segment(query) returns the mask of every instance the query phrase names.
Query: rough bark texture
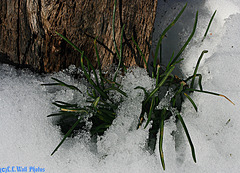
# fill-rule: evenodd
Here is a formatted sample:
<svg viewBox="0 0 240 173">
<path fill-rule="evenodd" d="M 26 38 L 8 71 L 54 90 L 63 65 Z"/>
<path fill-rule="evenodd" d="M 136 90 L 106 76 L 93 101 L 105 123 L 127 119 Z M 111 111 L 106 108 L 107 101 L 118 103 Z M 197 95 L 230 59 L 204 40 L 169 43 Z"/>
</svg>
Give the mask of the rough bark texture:
<svg viewBox="0 0 240 173">
<path fill-rule="evenodd" d="M 98 50 L 104 67 L 107 67 L 116 61 L 115 51 L 112 39 L 112 16 L 114 0 L 0 0 L 0 61 L 10 61 L 17 64 L 26 65 L 31 67 L 37 71 L 42 72 L 53 72 L 68 67 L 71 63 L 79 67 L 80 59 L 80 54 L 58 36 L 55 34 L 55 30 L 68 38 L 82 50 L 83 50 L 88 58 L 96 65 L 96 57 L 93 44 L 94 38 L 98 36 Z M 124 62 L 126 66 L 130 66 L 134 65 L 143 66 L 143 61 L 141 57 L 137 52 L 136 48 L 131 40 L 132 34 L 146 57 L 148 59 L 151 42 L 151 39 L 155 17 L 157 4 L 157 0 L 119 0 L 117 6 L 115 26 L 116 38 L 118 44 L 120 40 L 121 27 L 125 24 L 124 37 Z"/>
</svg>

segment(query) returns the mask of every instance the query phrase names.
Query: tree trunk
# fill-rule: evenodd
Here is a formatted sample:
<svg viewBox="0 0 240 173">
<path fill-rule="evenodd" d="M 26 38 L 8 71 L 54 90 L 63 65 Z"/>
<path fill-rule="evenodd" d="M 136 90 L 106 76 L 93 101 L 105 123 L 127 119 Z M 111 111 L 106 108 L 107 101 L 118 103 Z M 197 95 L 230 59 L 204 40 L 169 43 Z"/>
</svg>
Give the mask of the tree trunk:
<svg viewBox="0 0 240 173">
<path fill-rule="evenodd" d="M 78 46 L 92 62 L 96 67 L 96 57 L 93 42 L 97 36 L 99 54 L 104 68 L 108 67 L 117 60 L 112 39 L 112 17 L 114 0 L 37 0 L 0 0 L 0 61 L 7 61 L 22 65 L 29 66 L 36 71 L 41 72 L 49 72 L 58 71 L 67 67 L 72 64 L 80 66 L 80 54 L 76 51 L 62 39 L 55 34 L 55 30 L 65 36 Z M 126 66 L 131 66 L 135 65 L 140 66 L 144 65 L 143 61 L 131 39 L 133 35 L 147 60 L 149 56 L 153 28 L 157 5 L 157 0 L 118 0 L 117 5 L 115 25 L 116 40 L 119 46 L 120 40 L 121 28 L 125 23 L 124 37 L 123 42 L 124 62 Z"/>
</svg>

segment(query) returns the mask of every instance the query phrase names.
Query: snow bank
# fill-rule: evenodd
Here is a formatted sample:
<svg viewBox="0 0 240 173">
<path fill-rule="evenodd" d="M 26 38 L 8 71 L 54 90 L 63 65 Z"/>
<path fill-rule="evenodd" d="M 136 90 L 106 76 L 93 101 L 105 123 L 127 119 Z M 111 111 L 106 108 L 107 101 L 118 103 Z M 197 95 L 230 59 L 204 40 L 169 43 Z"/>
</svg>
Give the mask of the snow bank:
<svg viewBox="0 0 240 173">
<path fill-rule="evenodd" d="M 47 172 L 55 173 L 62 172 L 84 173 L 129 172 L 148 172 L 155 173 L 162 171 L 158 151 L 151 155 L 145 148 L 145 144 L 148 137 L 148 129 L 142 129 L 136 130 L 136 121 L 140 113 L 143 94 L 141 90 L 136 90 L 132 93 L 133 88 L 139 85 L 151 88 L 153 82 L 141 68 L 132 69 L 122 80 L 123 88 L 130 96 L 120 106 L 117 119 L 103 137 L 97 139 L 97 143 L 90 142 L 88 134 L 81 134 L 73 139 L 67 140 L 53 156 L 49 156 L 62 138 L 59 127 L 53 125 L 54 119 L 45 117 L 57 109 L 50 103 L 55 100 L 85 102 L 85 94 L 81 94 L 58 87 L 58 89 L 44 87 L 39 84 L 51 82 L 50 77 L 52 76 L 78 87 L 83 91 L 87 90 L 83 82 L 79 82 L 73 79 L 65 72 L 61 72 L 47 76 L 38 76 L 27 71 L 15 69 L 7 65 L 0 65 L 0 119 L 0 155 L 0 168 L 16 166 L 28 167 L 33 166 L 43 168 Z M 167 120 L 164 135 L 164 150 L 166 166 L 166 172 L 182 172 L 186 173 L 199 172 L 239 172 L 240 164 L 240 153 L 239 146 L 240 140 L 239 119 L 240 87 L 239 68 L 240 62 L 239 37 L 240 17 L 239 10 L 240 6 L 237 0 L 209 0 L 200 2 L 201 6 L 195 1 L 189 2 L 188 14 L 193 14 L 199 8 L 199 23 L 196 35 L 184 53 L 185 61 L 181 64 L 184 75 L 188 76 L 192 73 L 202 50 L 208 49 L 209 53 L 205 54 L 198 71 L 203 74 L 203 89 L 227 95 L 236 105 L 234 106 L 224 98 L 210 95 L 195 93 L 193 97 L 199 109 L 197 114 L 187 99 L 183 105 L 183 117 L 186 123 L 196 149 L 197 163 L 193 162 L 187 140 L 180 125 L 174 123 L 173 119 Z M 217 13 L 208 35 L 202 44 L 201 40 L 208 22 L 215 9 Z M 190 24 L 185 30 L 181 31 L 181 40 L 186 39 L 191 28 Z M 184 24 L 184 17 L 180 22 L 179 27 Z M 181 3 L 176 6 L 180 9 Z M 195 2 L 199 6 L 194 6 Z"/>
</svg>

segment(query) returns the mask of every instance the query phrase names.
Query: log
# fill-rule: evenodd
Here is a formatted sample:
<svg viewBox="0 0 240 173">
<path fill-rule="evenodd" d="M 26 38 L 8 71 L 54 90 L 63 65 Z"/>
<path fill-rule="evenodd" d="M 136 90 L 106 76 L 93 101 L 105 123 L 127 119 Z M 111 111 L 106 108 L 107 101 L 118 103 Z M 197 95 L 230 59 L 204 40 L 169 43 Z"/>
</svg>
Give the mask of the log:
<svg viewBox="0 0 240 173">
<path fill-rule="evenodd" d="M 55 30 L 65 36 L 80 48 L 96 67 L 97 63 L 93 42 L 97 36 L 97 44 L 102 64 L 106 69 L 118 61 L 117 60 L 112 38 L 112 19 L 114 0 L 53 0 L 0 0 L 0 62 L 11 62 L 19 65 L 28 66 L 38 72 L 54 72 L 66 68 L 72 64 L 80 67 L 80 53 L 76 51 L 61 38 L 55 34 Z M 133 35 L 144 55 L 148 59 L 151 45 L 153 29 L 157 5 L 157 0 L 118 0 L 117 4 L 115 26 L 116 39 L 118 46 L 120 42 L 121 27 L 125 24 L 123 43 L 123 47 L 124 63 L 127 67 L 136 65 L 143 67 L 144 65 L 143 60 L 137 50 L 131 39 Z"/>
</svg>

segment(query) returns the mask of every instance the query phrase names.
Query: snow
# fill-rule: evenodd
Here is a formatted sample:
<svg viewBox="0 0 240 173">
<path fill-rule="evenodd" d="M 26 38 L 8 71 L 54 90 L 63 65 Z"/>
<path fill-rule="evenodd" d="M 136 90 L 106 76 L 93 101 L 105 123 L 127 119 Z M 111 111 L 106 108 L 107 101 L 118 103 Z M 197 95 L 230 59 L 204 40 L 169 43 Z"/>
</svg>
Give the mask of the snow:
<svg viewBox="0 0 240 173">
<path fill-rule="evenodd" d="M 50 102 L 58 100 L 67 101 L 76 101 L 82 105 L 86 99 L 86 92 L 82 94 L 76 91 L 71 91 L 61 87 L 46 87 L 39 84 L 52 82 L 51 77 L 55 77 L 77 87 L 82 91 L 86 91 L 86 87 L 83 81 L 78 81 L 70 77 L 67 70 L 57 73 L 44 76 L 37 75 L 25 70 L 18 70 L 8 65 L 0 65 L 0 119 L 0 156 L 0 168 L 16 166 L 32 166 L 45 168 L 45 172 L 57 173 L 62 172 L 84 173 L 145 172 L 157 173 L 162 171 L 158 151 L 151 155 L 145 147 L 148 136 L 148 129 L 141 128 L 136 130 L 136 122 L 141 110 L 141 102 L 144 96 L 142 91 L 132 89 L 139 85 L 150 89 L 154 83 L 148 76 L 144 70 L 139 68 L 131 69 L 122 79 L 123 90 L 130 96 L 120 105 L 117 118 L 104 136 L 98 138 L 96 143 L 91 141 L 88 134 L 80 134 L 72 139 L 68 139 L 53 156 L 49 156 L 63 137 L 58 127 L 54 125 L 54 119 L 45 117 L 57 110 Z M 205 54 L 199 68 L 199 73 L 203 73 L 203 89 L 223 94 L 230 98 L 236 105 L 234 106 L 224 98 L 206 94 L 194 93 L 192 97 L 199 109 L 197 114 L 188 100 L 184 101 L 182 114 L 189 131 L 196 150 L 197 163 L 193 162 L 190 148 L 181 125 L 174 123 L 174 119 L 168 120 L 165 124 L 163 145 L 166 167 L 165 173 L 180 172 L 188 173 L 213 172 L 239 172 L 240 166 L 240 153 L 239 146 L 240 140 L 239 117 L 240 87 L 239 69 L 240 61 L 239 39 L 240 15 L 240 6 L 237 0 L 208 0 L 204 1 L 192 1 L 188 3 L 186 14 L 193 14 L 187 28 L 184 29 L 184 16 L 176 27 L 180 28 L 182 40 L 187 38 L 193 24 L 195 11 L 199 9 L 199 21 L 196 34 L 184 54 L 185 59 L 181 66 L 183 75 L 187 76 L 192 74 L 198 58 L 203 50 L 207 49 L 209 53 Z M 217 13 L 205 41 L 201 42 L 209 20 L 215 9 Z M 177 10 L 184 3 L 178 3 Z M 71 66 L 70 71 L 75 70 Z M 168 42 L 173 44 L 173 40 Z"/>
</svg>

